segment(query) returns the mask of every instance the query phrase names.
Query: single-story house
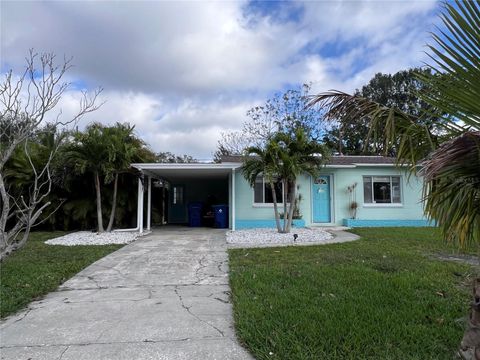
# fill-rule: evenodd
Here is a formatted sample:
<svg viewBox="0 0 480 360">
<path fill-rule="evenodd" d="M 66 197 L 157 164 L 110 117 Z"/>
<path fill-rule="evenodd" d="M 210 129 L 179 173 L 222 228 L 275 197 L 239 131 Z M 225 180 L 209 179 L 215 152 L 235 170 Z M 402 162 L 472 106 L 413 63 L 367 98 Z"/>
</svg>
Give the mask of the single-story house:
<svg viewBox="0 0 480 360">
<path fill-rule="evenodd" d="M 326 165 L 321 168 L 319 176 L 315 178 L 303 174 L 298 180 L 298 212 L 294 221 L 294 226 L 347 226 L 351 227 L 402 226 L 429 226 L 428 220 L 424 217 L 422 199 L 422 177 L 409 176 L 405 169 L 396 167 L 394 158 L 379 156 L 332 156 Z M 223 204 L 223 208 L 228 214 L 228 227 L 233 230 L 248 228 L 275 227 L 272 199 L 270 187 L 260 176 L 254 187 L 250 186 L 241 173 L 242 160 L 241 156 L 225 156 L 220 163 L 136 163 L 131 165 L 142 174 L 138 184 L 138 207 L 137 230 L 142 231 L 151 227 L 152 197 L 152 186 L 162 187 L 168 190 L 163 205 L 165 209 L 162 224 L 189 224 L 190 204 L 203 204 L 204 208 L 202 215 L 206 223 L 212 217 L 211 206 Z M 277 198 L 281 200 L 281 185 L 279 185 Z"/>
</svg>

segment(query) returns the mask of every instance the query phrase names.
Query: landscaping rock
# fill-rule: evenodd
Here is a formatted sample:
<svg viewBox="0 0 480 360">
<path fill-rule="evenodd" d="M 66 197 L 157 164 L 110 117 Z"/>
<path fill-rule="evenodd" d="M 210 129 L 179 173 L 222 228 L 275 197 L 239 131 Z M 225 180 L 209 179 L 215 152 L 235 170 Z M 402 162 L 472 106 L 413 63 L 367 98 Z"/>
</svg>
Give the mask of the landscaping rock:
<svg viewBox="0 0 480 360">
<path fill-rule="evenodd" d="M 228 231 L 226 235 L 227 244 L 246 244 L 250 245 L 271 244 L 288 244 L 317 243 L 327 243 L 333 238 L 332 234 L 324 230 L 307 228 L 300 228 L 292 229 L 290 233 L 278 233 L 277 229 L 265 228 L 259 228 L 255 229 L 249 229 L 233 231 Z"/>
<path fill-rule="evenodd" d="M 135 241 L 140 234 L 137 232 L 108 232 L 98 233 L 85 231 L 81 231 L 68 234 L 63 236 L 48 240 L 45 243 L 49 245 L 62 245 L 66 246 L 85 245 L 97 245 L 120 244 L 126 244 Z"/>
</svg>

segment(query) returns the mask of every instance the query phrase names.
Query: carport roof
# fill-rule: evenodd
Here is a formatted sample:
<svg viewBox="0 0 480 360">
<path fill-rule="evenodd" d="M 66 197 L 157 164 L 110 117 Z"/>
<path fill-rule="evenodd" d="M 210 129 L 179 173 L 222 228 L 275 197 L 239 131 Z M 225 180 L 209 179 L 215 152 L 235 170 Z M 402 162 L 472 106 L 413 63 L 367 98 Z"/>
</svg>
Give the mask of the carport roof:
<svg viewBox="0 0 480 360">
<path fill-rule="evenodd" d="M 202 178 L 214 178 L 225 177 L 232 172 L 232 170 L 240 167 L 241 163 L 230 164 L 220 163 L 133 163 L 131 166 L 150 176 L 168 179 L 179 178 L 193 178 L 197 179 Z"/>
</svg>

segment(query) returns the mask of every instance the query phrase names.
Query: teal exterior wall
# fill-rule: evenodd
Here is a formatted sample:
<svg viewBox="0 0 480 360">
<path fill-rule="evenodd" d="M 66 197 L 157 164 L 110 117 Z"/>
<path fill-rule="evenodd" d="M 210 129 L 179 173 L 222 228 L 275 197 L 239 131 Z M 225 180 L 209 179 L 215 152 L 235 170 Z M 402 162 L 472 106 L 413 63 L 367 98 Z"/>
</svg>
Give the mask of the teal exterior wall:
<svg viewBox="0 0 480 360">
<path fill-rule="evenodd" d="M 372 220 L 350 219 L 344 219 L 343 225 L 349 227 L 426 227 L 435 226 L 434 223 L 427 220 Z"/>
<path fill-rule="evenodd" d="M 356 216 L 356 220 L 386 220 L 393 221 L 416 220 L 424 220 L 422 199 L 422 179 L 415 176 L 408 177 L 407 173 L 394 167 L 385 167 L 376 166 L 372 167 L 340 168 L 333 169 L 325 168 L 322 172 L 331 174 L 333 178 L 334 194 L 334 223 L 341 226 L 345 220 L 351 217 L 349 210 L 349 194 L 347 191 L 347 187 L 357 182 L 356 195 L 356 201 L 359 205 Z M 401 190 L 402 204 L 365 204 L 363 190 L 363 176 L 388 176 L 401 175 Z"/>
<path fill-rule="evenodd" d="M 248 228 L 271 227 L 275 227 L 273 204 L 254 204 L 254 195 L 253 190 L 248 183 L 243 177 L 240 172 L 236 172 L 235 177 L 235 207 L 236 229 Z M 298 221 L 294 221 L 294 226 L 301 227 L 307 226 L 310 222 L 311 216 L 311 195 L 310 176 L 301 175 L 297 181 L 302 199 L 299 205 L 302 218 Z M 283 207 L 278 211 L 283 213 Z"/>
<path fill-rule="evenodd" d="M 422 179 L 414 176 L 408 177 L 406 173 L 392 166 L 364 166 L 352 168 L 322 168 L 321 175 L 330 175 L 331 199 L 332 204 L 331 223 L 325 224 L 312 222 L 312 180 L 310 176 L 303 175 L 298 179 L 299 191 L 302 197 L 300 204 L 300 211 L 303 222 L 299 222 L 296 226 L 327 225 L 344 225 L 351 216 L 349 210 L 350 203 L 347 187 L 357 182 L 356 195 L 356 201 L 359 205 L 356 216 L 356 222 L 350 221 L 349 226 L 395 226 L 424 226 L 428 225 L 423 214 L 423 205 L 421 201 L 422 193 Z M 235 173 L 235 215 L 237 228 L 256 227 L 260 224 L 274 224 L 274 214 L 272 205 L 258 205 L 253 202 L 253 190 L 239 172 Z M 393 205 L 378 205 L 364 204 L 363 185 L 363 176 L 383 176 L 395 175 L 401 175 L 401 189 L 402 203 Z"/>
</svg>

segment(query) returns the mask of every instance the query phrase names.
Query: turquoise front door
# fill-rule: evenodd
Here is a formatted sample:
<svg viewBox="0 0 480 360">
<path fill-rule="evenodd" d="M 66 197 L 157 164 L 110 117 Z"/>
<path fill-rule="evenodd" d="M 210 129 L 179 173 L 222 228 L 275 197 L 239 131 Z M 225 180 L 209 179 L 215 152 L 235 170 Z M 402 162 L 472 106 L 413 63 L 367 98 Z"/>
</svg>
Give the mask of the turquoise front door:
<svg viewBox="0 0 480 360">
<path fill-rule="evenodd" d="M 320 176 L 314 179 L 313 178 L 312 190 L 313 212 L 313 223 L 327 223 L 331 222 L 331 207 L 330 184 L 330 176 Z"/>
</svg>

